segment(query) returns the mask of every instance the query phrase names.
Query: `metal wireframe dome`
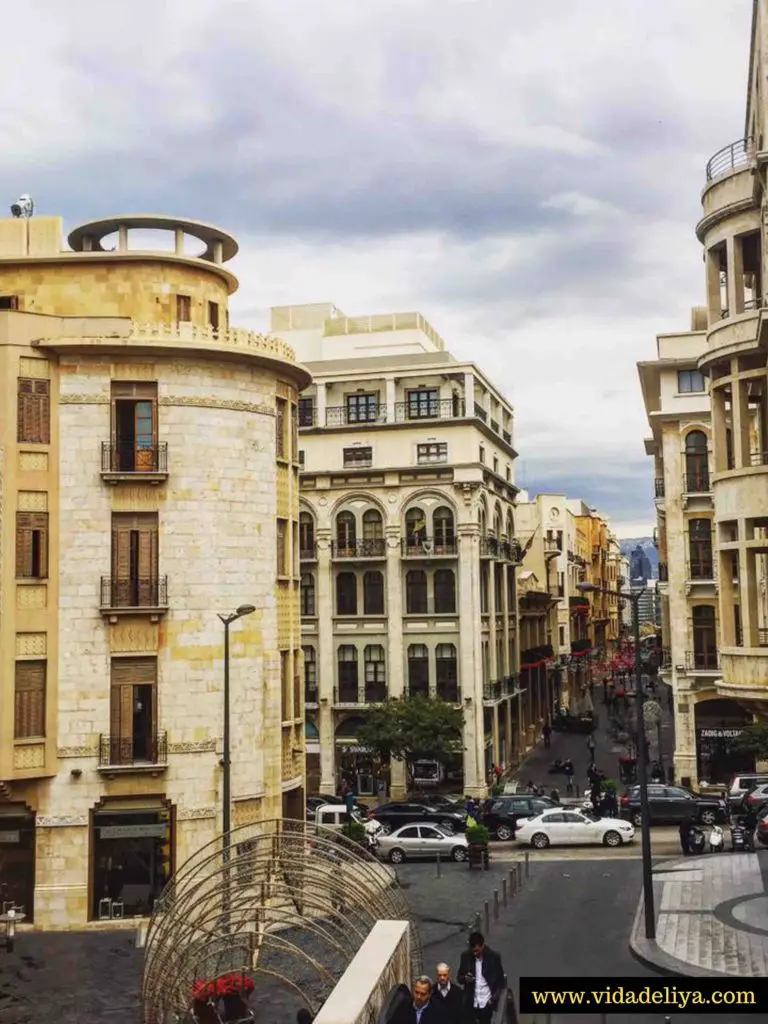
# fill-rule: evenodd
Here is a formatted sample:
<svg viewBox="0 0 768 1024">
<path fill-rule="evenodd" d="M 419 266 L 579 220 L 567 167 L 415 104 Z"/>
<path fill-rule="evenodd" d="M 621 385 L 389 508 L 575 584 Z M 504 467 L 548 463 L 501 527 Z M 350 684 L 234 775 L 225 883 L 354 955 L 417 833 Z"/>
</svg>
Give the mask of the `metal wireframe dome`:
<svg viewBox="0 0 768 1024">
<path fill-rule="evenodd" d="M 269 980 L 291 989 L 314 1011 L 324 1002 L 377 920 L 410 920 L 411 963 L 412 977 L 422 973 L 422 959 L 417 930 L 394 872 L 349 838 L 303 821 L 279 819 L 242 826 L 232 830 L 229 862 L 224 852 L 221 837 L 201 849 L 179 869 L 157 902 L 147 931 L 142 989 L 143 1023 L 156 1024 L 185 1018 L 190 1012 L 192 986 L 200 980 L 212 981 L 230 972 L 241 972 L 255 981 L 254 1005 Z"/>
</svg>

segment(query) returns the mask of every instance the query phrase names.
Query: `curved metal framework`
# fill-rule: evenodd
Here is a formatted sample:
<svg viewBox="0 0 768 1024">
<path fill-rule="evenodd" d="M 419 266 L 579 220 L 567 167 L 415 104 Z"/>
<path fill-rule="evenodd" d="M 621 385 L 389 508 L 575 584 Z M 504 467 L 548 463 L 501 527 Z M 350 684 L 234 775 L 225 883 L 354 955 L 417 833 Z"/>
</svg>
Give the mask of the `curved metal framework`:
<svg viewBox="0 0 768 1024">
<path fill-rule="evenodd" d="M 753 150 L 753 141 L 750 137 L 738 140 L 721 149 L 711 157 L 706 166 L 706 179 L 708 183 L 721 175 L 747 166 L 751 158 Z"/>
<path fill-rule="evenodd" d="M 417 929 L 393 871 L 349 839 L 330 830 L 301 821 L 278 819 L 239 827 L 231 831 L 231 856 L 227 862 L 220 837 L 187 860 L 164 890 L 155 907 L 147 933 L 142 989 L 143 1024 L 157 1024 L 189 1016 L 192 989 L 196 981 L 213 981 L 230 972 L 241 972 L 255 980 L 255 1002 L 271 980 L 295 991 L 314 1013 L 324 1002 L 377 920 L 409 920 L 412 977 L 422 972 L 422 958 Z"/>
</svg>

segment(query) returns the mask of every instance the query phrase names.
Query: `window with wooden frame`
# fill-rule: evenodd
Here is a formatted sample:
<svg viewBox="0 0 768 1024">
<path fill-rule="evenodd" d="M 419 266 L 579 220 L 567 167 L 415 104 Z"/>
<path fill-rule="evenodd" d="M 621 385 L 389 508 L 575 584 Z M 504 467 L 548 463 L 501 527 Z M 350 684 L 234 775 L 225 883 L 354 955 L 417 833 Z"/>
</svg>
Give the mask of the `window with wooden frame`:
<svg viewBox="0 0 768 1024">
<path fill-rule="evenodd" d="M 279 397 L 276 401 L 276 418 L 275 427 L 276 449 L 276 457 L 283 460 L 286 456 L 286 424 L 287 402 Z"/>
<path fill-rule="evenodd" d="M 343 464 L 344 468 L 364 468 L 372 466 L 372 447 L 367 446 L 363 447 L 352 447 L 343 449 Z"/>
<path fill-rule="evenodd" d="M 291 716 L 290 706 L 291 696 L 291 656 L 289 651 L 280 651 L 281 676 L 281 721 L 286 722 L 290 720 Z"/>
<path fill-rule="evenodd" d="M 417 444 L 417 464 L 443 463 L 447 462 L 447 443 L 440 442 L 434 443 L 425 443 Z"/>
<path fill-rule="evenodd" d="M 16 577 L 20 579 L 48 579 L 49 514 L 47 513 L 16 512 Z"/>
<path fill-rule="evenodd" d="M 112 472 L 157 472 L 161 469 L 158 459 L 157 428 L 158 382 L 126 382 L 112 381 L 111 387 L 112 422 L 111 431 L 111 456 L 109 468 Z"/>
<path fill-rule="evenodd" d="M 300 584 L 300 615 L 303 617 L 314 617 L 316 614 L 316 603 L 315 582 L 314 575 L 310 573 L 305 573 L 301 575 Z"/>
<path fill-rule="evenodd" d="M 377 392 L 371 393 L 358 392 L 346 395 L 346 418 L 348 424 L 376 422 L 379 414 L 379 397 Z"/>
<path fill-rule="evenodd" d="M 287 553 L 287 536 L 288 524 L 286 520 L 282 519 L 277 519 L 276 536 L 277 541 L 276 548 L 277 561 L 276 564 L 276 572 L 278 576 L 288 576 Z"/>
<path fill-rule="evenodd" d="M 191 296 L 179 294 L 176 297 L 176 317 L 177 323 L 191 322 Z"/>
<path fill-rule="evenodd" d="M 44 738 L 46 734 L 45 722 L 46 710 L 46 686 L 47 664 L 45 660 L 19 661 L 15 662 L 14 739 Z"/>
<path fill-rule="evenodd" d="M 427 646 L 422 644 L 411 644 L 407 650 L 407 660 L 408 692 L 410 696 L 429 696 L 429 656 Z"/>
<path fill-rule="evenodd" d="M 132 764 L 138 762 L 156 763 L 158 758 L 157 699 L 157 657 L 130 657 L 126 658 L 113 658 L 111 662 L 109 764 Z"/>
<path fill-rule="evenodd" d="M 316 703 L 318 698 L 317 689 L 317 667 L 316 652 L 314 646 L 302 646 L 304 670 L 305 698 L 305 702 Z"/>
<path fill-rule="evenodd" d="M 158 515 L 154 513 L 113 513 L 112 518 L 112 564 L 109 600 L 104 602 L 113 608 L 130 607 L 157 607 L 161 604 L 160 583 L 158 571 L 159 528 Z"/>
<path fill-rule="evenodd" d="M 18 443 L 43 444 L 50 444 L 50 381 L 19 377 L 17 383 L 17 439 Z"/>
<path fill-rule="evenodd" d="M 298 425 L 301 427 L 311 427 L 315 425 L 315 401 L 313 397 L 301 397 L 298 402 Z"/>
</svg>

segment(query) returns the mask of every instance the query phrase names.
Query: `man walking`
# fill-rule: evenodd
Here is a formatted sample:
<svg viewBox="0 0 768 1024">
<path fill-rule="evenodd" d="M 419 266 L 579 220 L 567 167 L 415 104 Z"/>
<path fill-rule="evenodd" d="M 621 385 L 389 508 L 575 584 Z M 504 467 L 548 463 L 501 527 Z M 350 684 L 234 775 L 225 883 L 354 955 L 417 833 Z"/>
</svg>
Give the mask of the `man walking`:
<svg viewBox="0 0 768 1024">
<path fill-rule="evenodd" d="M 431 1001 L 438 1011 L 439 1015 L 437 1019 L 440 1024 L 463 1024 L 463 994 L 461 989 L 452 983 L 450 975 L 450 967 L 444 963 L 439 963 L 436 968 L 436 983 L 433 989 Z"/>
<path fill-rule="evenodd" d="M 544 744 L 544 748 L 547 749 L 551 747 L 551 734 L 552 730 L 549 721 L 547 720 L 544 725 L 542 731 L 543 738 Z"/>
<path fill-rule="evenodd" d="M 595 761 L 595 750 L 596 746 L 594 737 L 591 732 L 587 741 L 587 748 L 589 753 L 590 761 L 590 765 L 594 765 Z"/>
<path fill-rule="evenodd" d="M 420 976 L 414 981 L 410 1001 L 403 1004 L 398 1010 L 392 1020 L 392 1024 L 440 1024 L 439 1010 L 431 1003 L 432 989 L 432 981 L 426 976 Z"/>
<path fill-rule="evenodd" d="M 499 954 L 486 945 L 483 935 L 477 931 L 469 935 L 468 948 L 461 956 L 458 975 L 464 985 L 464 1007 L 468 1024 L 488 1024 L 498 1003 L 505 981 L 504 971 Z"/>
</svg>

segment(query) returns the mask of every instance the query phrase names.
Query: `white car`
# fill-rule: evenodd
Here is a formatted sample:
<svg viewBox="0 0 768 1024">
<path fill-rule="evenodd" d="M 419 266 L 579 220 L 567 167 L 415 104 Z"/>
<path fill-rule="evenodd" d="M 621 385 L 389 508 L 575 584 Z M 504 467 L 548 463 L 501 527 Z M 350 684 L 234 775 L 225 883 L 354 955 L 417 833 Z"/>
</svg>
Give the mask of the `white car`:
<svg viewBox="0 0 768 1024">
<path fill-rule="evenodd" d="M 398 864 L 408 860 L 420 858 L 435 858 L 439 855 L 446 860 L 450 859 L 457 862 L 466 861 L 468 854 L 468 843 L 465 835 L 452 833 L 437 824 L 419 824 L 402 825 L 389 835 L 377 837 L 377 852 L 388 859 L 391 863 Z"/>
<path fill-rule="evenodd" d="M 545 849 L 551 845 L 563 845 L 600 844 L 611 847 L 618 847 L 632 840 L 635 834 L 635 829 L 631 822 L 613 818 L 593 819 L 578 811 L 565 808 L 561 810 L 551 810 L 517 822 L 515 837 L 519 842 L 526 843 L 537 849 Z"/>
</svg>

